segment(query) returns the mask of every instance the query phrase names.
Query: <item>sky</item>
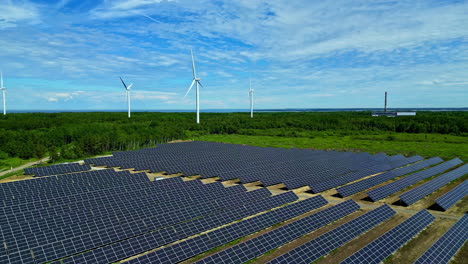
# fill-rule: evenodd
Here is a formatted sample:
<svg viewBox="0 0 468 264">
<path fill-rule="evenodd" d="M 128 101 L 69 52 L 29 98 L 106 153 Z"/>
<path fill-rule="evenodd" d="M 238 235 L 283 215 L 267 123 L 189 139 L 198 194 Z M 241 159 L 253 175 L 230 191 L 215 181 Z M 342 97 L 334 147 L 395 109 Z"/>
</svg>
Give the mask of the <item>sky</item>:
<svg viewBox="0 0 468 264">
<path fill-rule="evenodd" d="M 259 109 L 298 108 L 366 108 L 383 107 L 384 92 L 388 90 L 388 107 L 468 107 L 468 1 L 372 0 L 171 0 L 0 0 L 0 63 L 7 92 L 7 108 L 11 110 L 126 110 L 125 91 L 119 80 L 119 75 L 128 83 L 134 83 L 131 94 L 133 110 L 183 109 L 195 109 L 195 92 L 183 98 L 192 80 L 190 50 L 193 49 L 198 74 L 204 87 L 200 89 L 201 109 L 247 109 L 249 105 L 249 77 L 254 91 L 255 107 Z"/>
</svg>

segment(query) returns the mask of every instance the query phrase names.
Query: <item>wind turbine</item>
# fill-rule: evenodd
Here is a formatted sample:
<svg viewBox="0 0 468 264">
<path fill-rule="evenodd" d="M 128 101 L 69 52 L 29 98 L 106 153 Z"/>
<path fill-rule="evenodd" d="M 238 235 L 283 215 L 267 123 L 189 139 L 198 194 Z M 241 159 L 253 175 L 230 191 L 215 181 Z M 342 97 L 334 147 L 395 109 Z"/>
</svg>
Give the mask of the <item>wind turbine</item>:
<svg viewBox="0 0 468 264">
<path fill-rule="evenodd" d="M 0 89 L 2 90 L 3 98 L 3 115 L 6 115 L 6 89 L 3 85 L 3 75 L 1 71 L 0 72 Z"/>
<path fill-rule="evenodd" d="M 249 77 L 249 84 L 250 88 L 249 89 L 250 105 L 250 114 L 251 118 L 253 118 L 253 114 L 254 98 L 254 91 L 251 86 L 251 80 Z"/>
<path fill-rule="evenodd" d="M 188 94 L 194 85 L 196 85 L 196 121 L 198 125 L 200 123 L 199 116 L 199 86 L 203 88 L 204 88 L 200 81 L 201 79 L 196 76 L 195 62 L 194 61 L 193 51 L 191 49 L 192 65 L 193 80 L 184 97 L 185 98 Z"/>
<path fill-rule="evenodd" d="M 130 95 L 131 88 L 133 84 L 132 82 L 128 87 L 122 79 L 123 78 L 119 77 L 122 83 L 125 88 L 126 92 L 126 96 L 128 108 L 128 118 L 132 117 L 131 116 L 131 112 Z"/>
</svg>

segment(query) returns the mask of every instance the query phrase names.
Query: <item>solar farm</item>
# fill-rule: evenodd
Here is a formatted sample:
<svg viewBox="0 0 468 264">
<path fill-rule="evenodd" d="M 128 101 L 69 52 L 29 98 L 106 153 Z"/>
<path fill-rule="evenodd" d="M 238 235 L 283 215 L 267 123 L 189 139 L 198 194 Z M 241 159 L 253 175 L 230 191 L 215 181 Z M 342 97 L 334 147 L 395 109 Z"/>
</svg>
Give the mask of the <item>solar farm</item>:
<svg viewBox="0 0 468 264">
<path fill-rule="evenodd" d="M 214 263 L 437 263 L 466 263 L 468 231 L 467 201 L 468 187 L 468 164 L 459 159 L 443 160 L 438 157 L 428 157 L 345 152 L 304 149 L 285 149 L 196 141 L 163 144 L 135 151 L 115 152 L 110 156 L 87 159 L 83 162 L 25 169 L 25 173 L 31 176 L 26 180 L 0 183 L 0 231 L 3 250 L 0 251 L 0 263 Z"/>
</svg>

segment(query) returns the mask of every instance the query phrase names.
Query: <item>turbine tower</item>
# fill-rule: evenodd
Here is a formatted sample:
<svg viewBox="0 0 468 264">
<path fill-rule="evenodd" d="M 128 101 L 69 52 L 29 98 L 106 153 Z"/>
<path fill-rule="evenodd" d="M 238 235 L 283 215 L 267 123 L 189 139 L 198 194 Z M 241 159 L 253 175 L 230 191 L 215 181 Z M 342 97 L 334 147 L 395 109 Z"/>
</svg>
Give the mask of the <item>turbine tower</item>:
<svg viewBox="0 0 468 264">
<path fill-rule="evenodd" d="M 249 89 L 250 105 L 250 114 L 251 118 L 253 118 L 253 114 L 254 100 L 254 91 L 251 86 L 251 80 L 249 77 L 249 84 L 250 88 Z"/>
<path fill-rule="evenodd" d="M 1 71 L 0 72 L 0 89 L 2 90 L 3 100 L 3 115 L 6 115 L 6 89 L 3 85 L 3 75 Z"/>
<path fill-rule="evenodd" d="M 200 87 L 204 88 L 200 81 L 201 79 L 196 77 L 196 71 L 193 53 L 193 52 L 191 49 L 192 65 L 193 80 L 184 97 L 185 98 L 188 94 L 194 85 L 196 85 L 196 121 L 198 125 L 200 123 L 199 116 L 199 87 Z"/>
<path fill-rule="evenodd" d="M 126 91 L 126 96 L 128 108 L 128 118 L 132 117 L 131 116 L 131 112 L 130 95 L 131 88 L 133 84 L 132 82 L 128 87 L 122 79 L 123 78 L 119 77 Z"/>
</svg>

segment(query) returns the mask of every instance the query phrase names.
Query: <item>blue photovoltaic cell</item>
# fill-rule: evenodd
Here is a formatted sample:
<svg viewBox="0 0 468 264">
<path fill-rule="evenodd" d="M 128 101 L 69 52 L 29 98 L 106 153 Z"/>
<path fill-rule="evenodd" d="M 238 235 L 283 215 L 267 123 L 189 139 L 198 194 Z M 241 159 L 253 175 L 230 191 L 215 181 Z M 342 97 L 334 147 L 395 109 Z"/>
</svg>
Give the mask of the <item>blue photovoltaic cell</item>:
<svg viewBox="0 0 468 264">
<path fill-rule="evenodd" d="M 403 178 L 367 192 L 369 198 L 375 201 L 379 200 L 397 192 L 416 183 L 420 181 L 438 174 L 443 172 L 463 162 L 460 159 L 456 158 L 451 160 L 430 168 L 417 172 Z"/>
<path fill-rule="evenodd" d="M 296 264 L 303 263 L 310 263 L 329 253 L 331 251 L 341 246 L 386 220 L 395 214 L 395 212 L 388 205 L 384 205 L 356 218 L 302 245 L 297 247 L 290 251 L 274 259 L 267 263 L 292 263 Z"/>
<path fill-rule="evenodd" d="M 319 195 L 308 199 L 297 202 L 281 208 L 276 209 L 254 217 L 240 221 L 216 230 L 207 233 L 203 235 L 174 244 L 155 251 L 130 261 L 129 264 L 140 263 L 152 263 L 165 264 L 176 263 L 197 255 L 202 253 L 208 250 L 225 244 L 236 239 L 240 238 L 268 227 L 275 224 L 305 213 L 314 209 L 321 207 L 327 203 L 325 199 Z"/>
<path fill-rule="evenodd" d="M 359 264 L 357 263 L 376 264 L 380 263 L 385 259 L 406 243 L 420 232 L 427 226 L 434 221 L 435 217 L 425 210 L 422 210 L 416 214 L 390 230 L 349 257 L 342 262 L 344 264 Z"/>
<path fill-rule="evenodd" d="M 389 171 L 351 184 L 340 187 L 336 189 L 339 194 L 343 197 L 346 197 L 359 192 L 393 179 L 404 175 L 421 169 L 438 163 L 442 161 L 442 159 L 438 157 L 426 160 L 404 167 Z"/>
<path fill-rule="evenodd" d="M 249 260 L 262 255 L 271 250 L 281 246 L 291 241 L 309 233 L 317 229 L 354 212 L 359 209 L 359 205 L 351 200 L 350 200 L 326 209 L 271 231 L 247 241 L 212 255 L 195 263 L 205 264 L 228 263 L 243 263 Z"/>
<path fill-rule="evenodd" d="M 69 164 L 61 164 L 49 166 L 39 167 L 27 168 L 24 170 L 26 174 L 30 174 L 35 176 L 36 177 L 47 176 L 52 175 L 56 175 L 68 173 L 86 171 L 91 170 L 91 167 L 87 164 L 79 165 L 81 164 L 75 163 L 71 163 Z"/>
<path fill-rule="evenodd" d="M 449 172 L 443 174 L 435 178 L 430 181 L 415 188 L 407 192 L 400 195 L 400 200 L 404 202 L 405 204 L 410 205 L 416 202 L 450 182 L 458 178 L 459 178 L 468 173 L 468 163 L 462 166 Z"/>
<path fill-rule="evenodd" d="M 449 263 L 450 259 L 452 258 L 468 239 L 468 214 L 466 214 L 440 238 L 422 255 L 416 260 L 415 264 L 422 264 L 445 263 Z"/>
<path fill-rule="evenodd" d="M 435 203 L 445 210 L 447 210 L 456 203 L 467 195 L 468 195 L 468 180 L 465 180 L 465 181 L 442 196 L 435 200 Z"/>
</svg>

